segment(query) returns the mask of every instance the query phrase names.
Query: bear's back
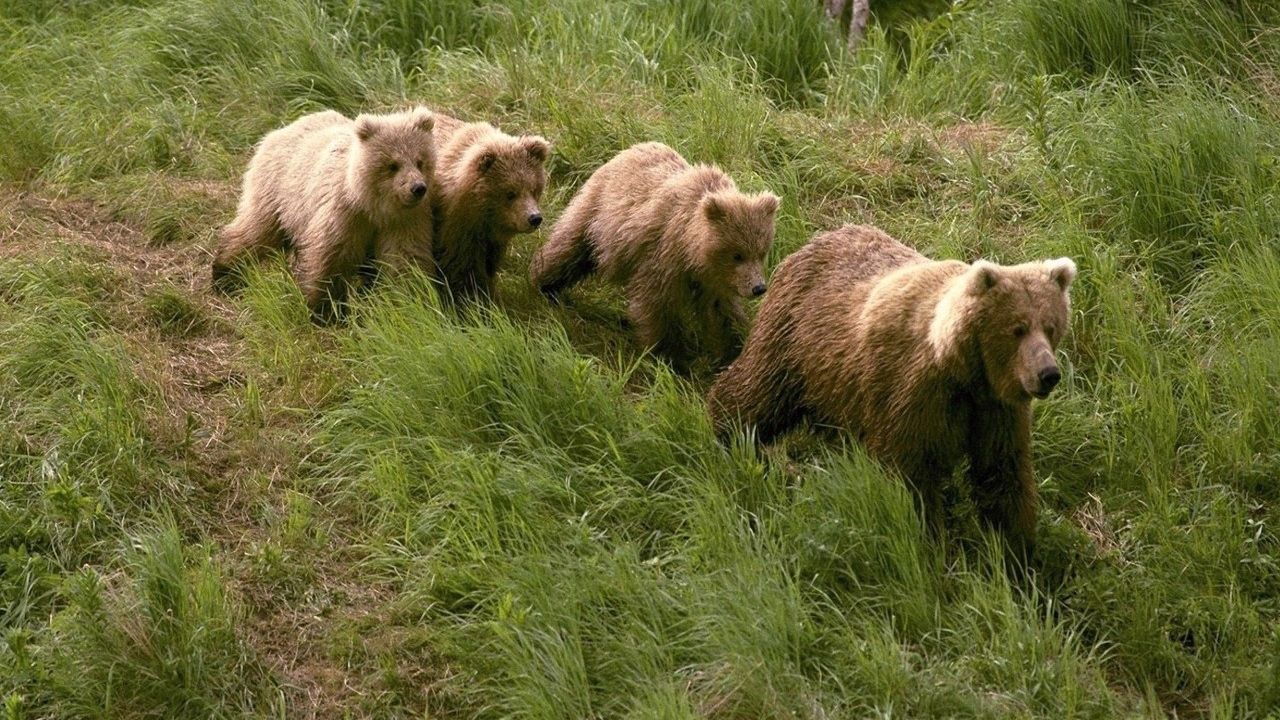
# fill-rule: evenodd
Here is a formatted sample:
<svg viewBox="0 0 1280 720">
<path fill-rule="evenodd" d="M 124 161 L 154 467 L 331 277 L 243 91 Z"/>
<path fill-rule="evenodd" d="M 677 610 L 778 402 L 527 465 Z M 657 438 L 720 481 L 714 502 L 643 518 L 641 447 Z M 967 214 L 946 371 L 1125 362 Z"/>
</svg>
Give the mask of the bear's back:
<svg viewBox="0 0 1280 720">
<path fill-rule="evenodd" d="M 600 273 L 611 282 L 625 283 L 639 267 L 656 262 L 650 255 L 658 250 L 659 239 L 672 214 L 678 212 L 677 203 L 665 190 L 666 183 L 690 168 L 689 164 L 673 149 L 661 143 L 647 142 L 631 146 L 616 155 L 594 173 L 574 201 L 584 207 L 590 218 L 589 225 L 594 244 L 593 253 Z"/>
<path fill-rule="evenodd" d="M 259 150 L 259 154 L 283 161 L 293 161 L 299 154 L 308 156 L 291 163 L 297 166 L 301 166 L 314 160 L 317 154 L 335 138 L 349 134 L 354 121 L 332 110 L 306 115 L 283 127 L 273 131 L 264 137 Z"/>
<path fill-rule="evenodd" d="M 819 235 L 803 249 L 816 257 L 814 263 L 830 276 L 831 281 L 849 287 L 870 282 L 889 274 L 904 266 L 929 261 L 923 255 L 873 226 L 863 225 L 846 225 L 841 228 Z"/>
<path fill-rule="evenodd" d="M 642 207 L 648 205 L 661 209 L 669 204 L 659 198 L 666 184 L 689 169 L 690 165 L 673 149 L 661 143 L 645 142 L 630 147 L 616 155 L 594 173 L 588 183 L 601 211 L 609 218 L 620 222 L 624 216 L 640 212 Z M 639 219 L 646 223 L 653 222 L 652 218 Z"/>
<path fill-rule="evenodd" d="M 873 226 L 851 224 L 816 236 L 781 262 L 773 274 L 770 303 L 798 315 L 818 313 L 824 316 L 857 308 L 866 296 L 874 282 L 904 266 L 929 261 L 924 256 Z"/>
<path fill-rule="evenodd" d="M 848 225 L 819 235 L 782 263 L 774 276 L 769 307 L 781 310 L 791 318 L 784 325 L 791 327 L 789 361 L 805 378 L 807 401 L 822 422 L 845 426 L 858 433 L 863 423 L 859 409 L 868 399 L 864 393 L 878 394 L 875 388 L 864 387 L 878 364 L 884 360 L 875 349 L 867 347 L 868 334 L 877 333 L 863 322 L 864 314 L 882 285 L 895 284 L 893 276 L 933 266 L 929 259 L 875 227 L 862 225 Z"/>
<path fill-rule="evenodd" d="M 353 137 L 354 122 L 333 110 L 307 115 L 282 128 L 269 133 L 263 140 L 251 164 L 246 183 L 251 182 L 273 208 L 285 231 L 291 234 L 301 233 L 320 206 L 329 198 L 344 191 L 346 180 L 346 154 Z"/>
<path fill-rule="evenodd" d="M 687 169 L 691 166 L 676 150 L 662 143 L 650 141 L 633 145 L 617 155 L 605 165 L 610 168 L 610 173 L 616 175 L 640 175 L 660 181 Z"/>
</svg>

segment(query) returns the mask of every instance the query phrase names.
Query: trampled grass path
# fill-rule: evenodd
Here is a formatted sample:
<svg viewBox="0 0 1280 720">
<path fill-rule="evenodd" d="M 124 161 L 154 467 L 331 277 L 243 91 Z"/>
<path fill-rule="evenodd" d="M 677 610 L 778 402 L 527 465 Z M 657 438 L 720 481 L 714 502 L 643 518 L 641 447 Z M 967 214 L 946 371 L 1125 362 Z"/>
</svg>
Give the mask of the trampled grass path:
<svg viewBox="0 0 1280 720">
<path fill-rule="evenodd" d="M 211 504 L 191 512 L 198 521 L 192 531 L 217 546 L 226 564 L 234 567 L 270 541 L 257 504 L 266 502 L 283 506 L 294 456 L 272 433 L 290 433 L 298 419 L 277 415 L 253 441 L 236 431 L 239 404 L 228 390 L 244 385 L 248 351 L 236 327 L 243 308 L 232 298 L 209 291 L 210 232 L 185 241 L 157 244 L 144 226 L 91 199 L 76 199 L 38 190 L 0 187 L 0 259 L 33 264 L 70 262 L 89 265 L 114 282 L 109 305 L 112 332 L 123 342 L 136 374 L 160 389 L 165 399 L 162 415 L 148 418 L 155 426 L 184 427 L 188 441 L 170 449 L 170 461 L 181 464 L 191 480 L 203 489 L 195 496 Z M 232 571 L 228 585 L 251 609 L 240 633 L 280 682 L 292 717 L 338 718 L 358 703 L 349 670 L 325 651 L 333 626 L 348 624 L 374 628 L 383 623 L 390 591 L 356 578 L 336 533 L 333 546 L 321 549 L 312 560 L 319 596 L 314 602 L 283 603 L 272 597 L 272 590 Z M 238 187 L 199 182 L 192 190 L 223 209 Z M 239 493 L 236 486 L 248 475 L 264 476 L 267 492 Z M 419 678 L 441 670 L 430 666 L 402 668 L 407 677 Z"/>
</svg>

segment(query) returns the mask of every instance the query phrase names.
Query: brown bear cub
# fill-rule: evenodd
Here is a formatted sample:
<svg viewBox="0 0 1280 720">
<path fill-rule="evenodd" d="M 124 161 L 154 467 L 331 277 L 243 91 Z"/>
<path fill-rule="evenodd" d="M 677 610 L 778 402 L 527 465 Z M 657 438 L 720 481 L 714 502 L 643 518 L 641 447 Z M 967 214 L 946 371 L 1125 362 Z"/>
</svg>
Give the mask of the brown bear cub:
<svg viewBox="0 0 1280 720">
<path fill-rule="evenodd" d="M 851 225 L 818 236 L 780 264 L 742 355 L 716 379 L 708 398 L 711 416 L 722 437 L 738 424 L 754 430 L 758 441 L 767 442 L 805 419 L 843 429 L 857 437 L 872 456 L 901 472 L 923 501 L 927 519 L 936 529 L 941 519 L 940 485 L 966 457 L 975 500 L 983 521 L 1005 533 L 1012 553 L 1029 553 L 1034 539 L 1037 493 L 1030 456 L 1032 398 L 1046 398 L 1062 377 L 1054 352 L 1069 327 L 1069 290 L 1077 270 L 1070 258 L 1008 266 L 984 262 L 932 261 L 873 227 Z"/>
<path fill-rule="evenodd" d="M 747 322 L 741 298 L 761 295 L 765 290 L 763 264 L 773 241 L 779 198 L 771 193 L 744 195 L 727 175 L 712 165 L 691 165 L 669 146 L 651 141 L 628 148 L 595 172 L 578 192 L 531 263 L 532 282 L 553 300 L 559 293 L 597 270 L 609 281 L 626 287 L 629 315 L 641 344 L 668 358 L 677 369 L 685 370 L 699 349 L 719 368 L 730 363 L 740 349 Z"/>
<path fill-rule="evenodd" d="M 233 265 L 244 256 L 258 257 L 269 250 L 291 246 L 295 254 L 295 273 L 306 302 L 317 320 L 332 319 L 336 304 L 343 301 L 358 272 L 367 271 L 374 260 L 394 264 L 412 262 L 428 270 L 431 266 L 432 207 L 426 199 L 436 165 L 432 134 L 435 117 L 428 109 L 420 107 L 384 116 L 363 114 L 353 120 L 333 111 L 310 114 L 266 135 L 259 145 L 244 176 L 243 191 L 235 219 L 222 230 L 211 273 L 215 289 L 224 290 L 231 285 Z"/>
<path fill-rule="evenodd" d="M 494 300 L 496 274 L 513 236 L 534 231 L 543 222 L 539 202 L 546 183 L 545 163 L 550 151 L 550 142 L 539 136 L 513 137 L 484 122 L 466 123 L 443 114 L 437 114 L 436 138 L 439 166 L 432 202 L 435 218 L 434 254 L 441 276 L 451 297 L 460 302 L 482 297 Z"/>
</svg>

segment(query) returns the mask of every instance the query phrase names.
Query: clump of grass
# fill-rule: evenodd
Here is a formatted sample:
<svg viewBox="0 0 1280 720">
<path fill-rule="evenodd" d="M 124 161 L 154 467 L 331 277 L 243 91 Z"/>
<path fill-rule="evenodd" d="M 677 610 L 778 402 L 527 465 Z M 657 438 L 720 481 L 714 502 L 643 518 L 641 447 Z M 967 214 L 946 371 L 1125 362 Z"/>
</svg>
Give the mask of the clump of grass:
<svg viewBox="0 0 1280 720">
<path fill-rule="evenodd" d="M 1106 227 L 1130 239 L 1137 258 L 1176 292 L 1185 291 L 1225 249 L 1242 244 L 1252 246 L 1261 241 L 1273 220 L 1262 214 L 1275 183 L 1274 172 L 1267 160 L 1275 139 L 1241 106 L 1234 107 L 1207 102 L 1200 94 L 1161 94 L 1159 111 L 1136 112 L 1136 105 L 1146 101 L 1122 91 L 1113 103 L 1102 108 L 1097 121 L 1078 125 L 1080 149 L 1089 154 L 1086 167 L 1091 167 Z M 1085 136 L 1096 137 L 1105 132 L 1105 141 L 1085 143 Z M 1232 222 L 1233 217 L 1252 222 Z"/>
<path fill-rule="evenodd" d="M 443 0 L 424 5 L 407 0 L 377 0 L 355 6 L 338 2 L 327 3 L 327 11 L 335 15 L 346 15 L 348 21 L 359 33 L 362 40 L 372 45 L 393 49 L 401 58 L 410 59 L 427 47 L 486 49 L 490 41 L 504 29 L 537 9 L 524 2 L 512 2 L 500 4 L 475 3 L 468 0 Z"/>
<path fill-rule="evenodd" d="M 20 629 L 36 626 L 43 621 L 42 613 L 47 613 L 57 587 L 58 575 L 56 568 L 50 559 L 37 553 L 33 554 L 24 547 L 9 545 L 0 557 L 0 606 L 5 612 L 4 628 L 17 634 Z M 7 544 L 12 543 L 14 537 L 6 537 L 2 540 Z M 14 637 L 15 644 L 21 641 Z"/>
<path fill-rule="evenodd" d="M 50 706 L 63 717 L 108 717 L 131 718 L 197 715 L 216 719 L 283 712 L 268 676 L 241 637 L 241 616 L 205 549 L 186 547 L 174 525 L 167 525 L 137 538 L 124 555 L 124 577 L 111 577 L 89 569 L 77 575 L 66 590 L 68 605 L 54 620 L 47 662 Z"/>
<path fill-rule="evenodd" d="M 254 578 L 270 602 L 289 602 L 297 599 L 316 582 L 315 563 L 327 549 L 329 532 L 320 523 L 315 501 L 296 491 L 285 492 L 283 508 L 269 508 L 266 512 L 265 524 L 270 534 L 250 550 L 249 557 Z"/>
<path fill-rule="evenodd" d="M 48 227 L 41 227 L 32 234 L 37 241 L 31 248 L 31 253 L 0 260 L 0 296 L 6 303 L 2 310 L 17 315 L 25 309 L 30 310 L 57 298 L 76 302 L 81 310 L 81 323 L 94 328 L 103 328 L 109 323 L 102 308 L 118 297 L 119 279 L 112 273 L 94 265 L 85 255 L 72 248 L 62 248 L 47 254 L 35 252 L 40 248 L 38 241 L 47 240 L 45 234 L 51 232 Z M 37 225 L 26 219 L 20 219 L 21 224 L 9 230 L 14 234 L 25 226 Z"/>
<path fill-rule="evenodd" d="M 296 282 L 286 268 L 282 258 L 277 257 L 274 262 L 244 265 L 240 269 L 247 281 L 240 297 L 243 309 L 239 317 L 238 328 L 245 338 L 253 358 L 271 392 L 265 399 L 290 408 L 320 406 L 335 386 L 337 378 L 322 332 L 313 325 L 311 316 Z"/>
<path fill-rule="evenodd" d="M 1227 251 L 1221 263 L 1205 274 L 1178 325 L 1187 336 L 1202 338 L 1205 348 L 1200 364 L 1204 369 L 1184 395 L 1184 411 L 1202 440 L 1197 449 L 1207 476 L 1254 494 L 1268 501 L 1275 496 L 1273 484 L 1265 479 L 1274 476 L 1280 459 L 1276 444 L 1280 431 L 1275 415 L 1265 410 L 1280 399 L 1276 365 L 1268 361 L 1280 344 L 1280 314 L 1275 311 L 1280 285 L 1280 257 L 1273 246 L 1259 246 L 1251 248 L 1240 247 Z"/>
<path fill-rule="evenodd" d="M 1078 3 L 1060 3 L 1040 1 L 1020 4 L 1013 10 L 1015 20 L 1013 37 L 1018 37 L 1028 60 L 1042 73 L 1067 73 L 1080 78 L 1096 78 L 1112 74 L 1127 75 L 1134 69 L 1137 43 L 1135 14 L 1123 0 L 1086 0 Z"/>
<path fill-rule="evenodd" d="M 186 337 L 203 333 L 208 326 L 209 320 L 205 307 L 174 286 L 160 288 L 148 294 L 143 301 L 148 322 L 165 334 L 176 337 Z"/>
<path fill-rule="evenodd" d="M 831 29 L 823 20 L 819 4 L 802 0 L 785 0 L 775 3 L 753 3 L 731 6 L 708 0 L 694 0 L 687 3 L 667 5 L 668 17 L 654 17 L 649 20 L 660 27 L 662 19 L 670 19 L 690 37 L 709 42 L 716 51 L 729 50 L 746 58 L 767 78 L 781 87 L 783 98 L 802 99 L 824 80 L 831 59 L 840 46 Z"/>
<path fill-rule="evenodd" d="M 95 200 L 103 204 L 118 218 L 140 227 L 147 243 L 154 247 L 208 242 L 213 244 L 216 228 L 232 216 L 235 188 L 223 183 L 187 178 L 176 178 L 160 172 L 139 172 L 96 184 L 92 189 Z"/>
<path fill-rule="evenodd" d="M 122 518 L 137 515 L 151 497 L 183 494 L 185 483 L 172 475 L 153 453 L 147 411 L 159 401 L 155 390 L 137 376 L 117 338 L 104 329 L 105 319 L 90 305 L 72 296 L 74 286 L 59 290 L 53 276 L 29 275 L 11 265 L 0 269 L 0 277 L 21 288 L 19 304 L 0 309 L 0 392 L 6 399 L 6 438 L 23 449 L 7 462 L 7 475 L 14 480 L 0 488 L 0 511 L 11 518 L 15 544 L 26 541 L 68 563 L 87 557 Z M 86 272 L 82 266 L 70 265 L 66 277 L 75 278 Z M 28 283 L 13 281 L 26 275 Z"/>
<path fill-rule="evenodd" d="M 1213 587 L 1232 587 L 1236 593 L 1274 592 L 1274 571 L 1255 572 L 1252 566 L 1275 540 L 1270 537 L 1250 541 L 1242 503 L 1229 495 L 1198 490 L 1176 491 L 1154 500 L 1158 506 L 1135 513 L 1114 512 L 1115 525 L 1132 524 L 1132 530 L 1110 560 L 1082 572 L 1063 594 L 1064 601 L 1080 618 L 1088 618 L 1091 631 L 1112 639 L 1111 650 L 1116 666 L 1152 679 L 1172 699 L 1198 695 L 1225 682 L 1238 683 L 1234 694 L 1242 703 L 1256 704 L 1269 686 L 1270 663 L 1256 664 L 1233 654 L 1249 642 L 1245 638 L 1266 636 L 1259 617 L 1249 604 L 1243 605 Z M 1228 546 L 1220 543 L 1222 536 L 1234 539 Z M 1233 679 L 1219 673 L 1230 666 Z"/>
</svg>

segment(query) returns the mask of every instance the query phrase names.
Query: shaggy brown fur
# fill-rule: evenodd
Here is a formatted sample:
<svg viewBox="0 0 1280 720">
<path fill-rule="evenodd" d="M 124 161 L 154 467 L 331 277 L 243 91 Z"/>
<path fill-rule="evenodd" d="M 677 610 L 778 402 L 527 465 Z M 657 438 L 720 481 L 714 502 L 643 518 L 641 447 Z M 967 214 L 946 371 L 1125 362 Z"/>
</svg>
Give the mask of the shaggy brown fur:
<svg viewBox="0 0 1280 720">
<path fill-rule="evenodd" d="M 820 235 L 781 263 L 742 356 L 717 378 L 708 399 L 713 421 L 724 435 L 738 422 L 755 430 L 757 439 L 765 443 L 805 419 L 842 428 L 856 436 L 873 456 L 902 472 L 922 498 L 931 524 L 941 519 L 940 484 L 966 456 L 975 499 L 983 520 L 1007 534 L 1011 548 L 1029 551 L 1035 533 L 1036 489 L 1030 457 L 1031 399 L 1046 397 L 1061 376 L 1053 352 L 1069 326 L 1069 287 L 1077 271 L 1069 258 L 1004 267 L 985 262 L 931 261 L 875 228 L 853 225 Z"/>
<path fill-rule="evenodd" d="M 551 298 L 598 269 L 608 281 L 626 286 L 630 316 L 641 344 L 669 358 L 677 368 L 686 368 L 699 346 L 721 368 L 736 356 L 747 326 L 741 298 L 764 293 L 763 263 L 773 240 L 778 199 L 774 194 L 743 195 L 728 176 L 713 166 L 688 164 L 676 151 L 659 143 L 643 143 L 627 149 L 595 172 L 572 201 L 531 264 L 532 282 Z"/>
<path fill-rule="evenodd" d="M 439 155 L 439 167 L 432 202 L 435 214 L 435 258 L 448 291 L 455 300 L 464 301 L 478 297 L 495 298 L 494 279 L 513 236 L 534 231 L 543 222 L 539 202 L 546 183 L 545 163 L 550 151 L 550 142 L 539 136 L 509 136 L 487 123 L 466 123 L 446 115 L 437 114 L 436 144 Z"/>
<path fill-rule="evenodd" d="M 434 116 L 425 107 L 388 115 L 361 115 L 353 121 L 332 110 L 308 115 L 267 135 L 259 145 L 245 173 L 243 191 L 235 219 L 222 230 L 211 273 L 215 289 L 224 290 L 231 286 L 233 266 L 244 256 L 256 257 L 290 243 L 295 253 L 295 273 L 308 306 L 319 320 L 332 317 L 335 302 L 342 302 L 358 270 L 370 267 L 373 260 L 396 264 L 412 262 L 431 268 L 431 207 L 426 198 L 436 166 L 432 135 Z"/>
</svg>

